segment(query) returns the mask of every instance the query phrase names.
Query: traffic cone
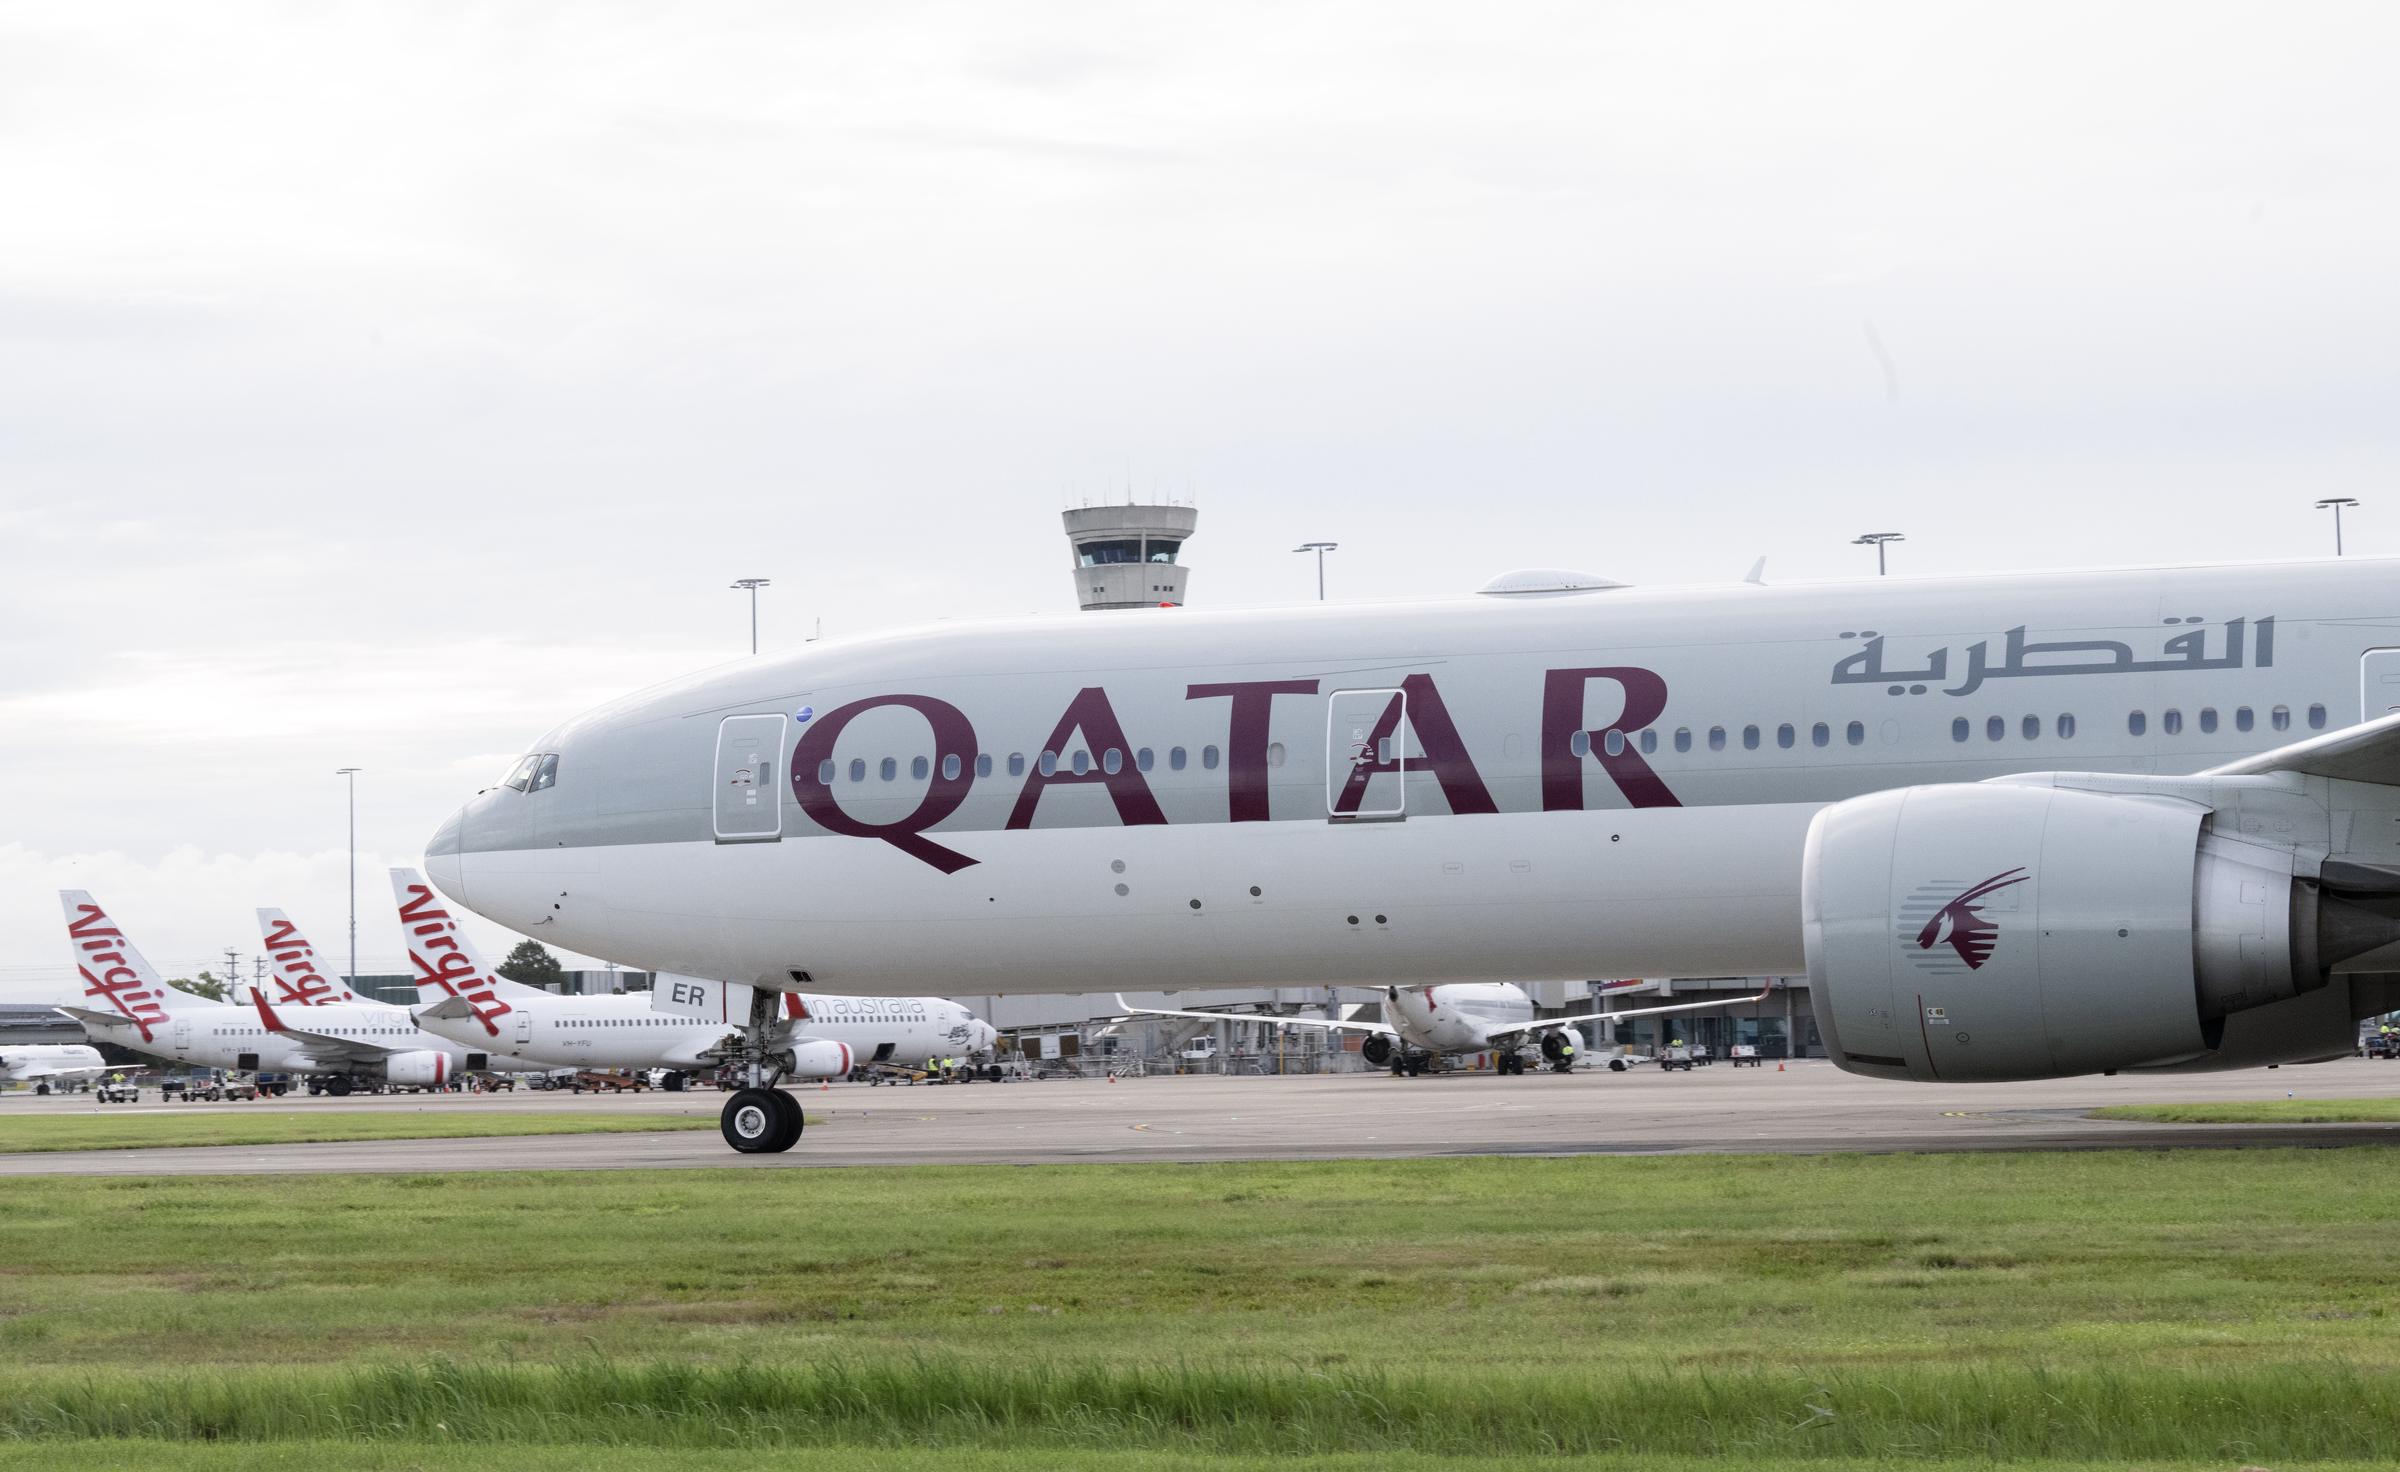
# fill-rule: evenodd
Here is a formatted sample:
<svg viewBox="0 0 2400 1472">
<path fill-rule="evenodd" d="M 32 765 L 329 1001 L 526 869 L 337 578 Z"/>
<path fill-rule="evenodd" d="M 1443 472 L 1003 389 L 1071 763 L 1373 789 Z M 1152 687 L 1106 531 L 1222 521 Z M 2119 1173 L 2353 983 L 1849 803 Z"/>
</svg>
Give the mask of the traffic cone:
<svg viewBox="0 0 2400 1472">
<path fill-rule="evenodd" d="M 1779 1062 L 1777 1068 L 1778 1073 L 1782 1073 L 1786 1071 L 1785 1063 Z"/>
</svg>

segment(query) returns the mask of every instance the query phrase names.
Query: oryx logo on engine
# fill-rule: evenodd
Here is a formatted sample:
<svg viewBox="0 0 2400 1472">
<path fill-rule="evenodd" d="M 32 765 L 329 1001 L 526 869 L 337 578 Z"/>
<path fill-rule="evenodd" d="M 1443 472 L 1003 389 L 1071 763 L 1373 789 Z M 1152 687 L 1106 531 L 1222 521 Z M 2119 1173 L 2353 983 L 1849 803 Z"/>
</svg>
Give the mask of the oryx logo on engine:
<svg viewBox="0 0 2400 1472">
<path fill-rule="evenodd" d="M 2014 912 L 2016 896 L 2000 893 L 2027 881 L 2029 873 L 2021 867 L 2001 872 L 1969 886 L 1955 880 L 1935 880 L 1919 886 L 1899 908 L 1899 938 L 1904 952 L 1920 972 L 1951 974 L 1980 969 L 1990 960 L 2000 939 L 2000 923 L 1985 913 L 1986 909 Z"/>
</svg>

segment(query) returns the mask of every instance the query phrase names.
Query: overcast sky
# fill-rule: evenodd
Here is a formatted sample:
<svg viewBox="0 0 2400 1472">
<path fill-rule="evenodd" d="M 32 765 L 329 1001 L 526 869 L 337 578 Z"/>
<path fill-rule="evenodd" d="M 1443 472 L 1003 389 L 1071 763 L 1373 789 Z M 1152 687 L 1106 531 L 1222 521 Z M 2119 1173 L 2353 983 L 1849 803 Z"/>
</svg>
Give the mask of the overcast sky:
<svg viewBox="0 0 2400 1472">
<path fill-rule="evenodd" d="M 2384 5 L 1080 5 L 148 5 L 0 3 L 0 979 L 67 975 L 54 888 L 91 887 L 171 973 L 256 944 L 250 909 L 281 904 L 331 953 L 342 949 L 344 764 L 360 765 L 361 960 L 400 969 L 382 871 L 557 718 L 623 690 L 743 652 L 748 630 L 733 576 L 767 576 L 766 645 L 932 617 L 1071 607 L 1060 506 L 1133 490 L 1195 497 L 1194 603 L 1274 602 L 1314 592 L 1297 540 L 1334 537 L 1337 598 L 1459 593 L 1512 566 L 1562 563 L 1637 582 L 1834 576 L 1871 566 L 1856 532 L 1900 528 L 1899 573 L 2322 554 L 2331 539 L 2314 497 L 2359 495 L 2352 550 L 2400 551 L 2400 187 L 2399 11 Z"/>
</svg>

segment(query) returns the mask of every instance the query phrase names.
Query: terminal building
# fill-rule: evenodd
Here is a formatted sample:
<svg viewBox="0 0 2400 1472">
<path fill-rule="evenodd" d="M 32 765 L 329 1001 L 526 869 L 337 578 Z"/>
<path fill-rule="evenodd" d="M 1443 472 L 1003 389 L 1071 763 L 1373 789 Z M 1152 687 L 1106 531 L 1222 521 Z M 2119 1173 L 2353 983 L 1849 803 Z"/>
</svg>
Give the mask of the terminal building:
<svg viewBox="0 0 2400 1472">
<path fill-rule="evenodd" d="M 1077 601 L 1084 611 L 1184 605 L 1189 573 L 1178 561 L 1183 546 L 1196 529 L 1196 507 L 1169 503 L 1132 503 L 1071 508 L 1063 513 L 1064 528 L 1070 543 Z"/>
</svg>

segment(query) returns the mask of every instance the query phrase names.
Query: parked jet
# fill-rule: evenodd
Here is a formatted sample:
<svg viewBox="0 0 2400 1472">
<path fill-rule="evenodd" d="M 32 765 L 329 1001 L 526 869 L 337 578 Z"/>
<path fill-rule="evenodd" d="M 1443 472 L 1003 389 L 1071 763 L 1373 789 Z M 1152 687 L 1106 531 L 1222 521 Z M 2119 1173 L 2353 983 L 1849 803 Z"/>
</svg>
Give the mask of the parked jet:
<svg viewBox="0 0 2400 1472">
<path fill-rule="evenodd" d="M 0 1045 L 0 1082 L 29 1082 L 38 1096 L 92 1082 L 112 1070 L 95 1048 L 85 1045 L 51 1044 Z"/>
<path fill-rule="evenodd" d="M 725 976 L 773 990 L 887 992 L 899 978 L 973 974 L 978 991 L 1114 992 L 1136 973 L 1144 987 L 1406 985 L 1606 975 L 1809 975 L 1816 1025 L 1842 1067 L 1881 1077 L 1973 1082 L 2135 1068 L 2232 1068 L 2345 1055 L 2358 1019 L 2400 1003 L 2400 563 L 2354 557 L 2330 562 L 1646 590 L 1568 574 L 1505 577 L 1479 596 L 1431 603 L 1225 611 L 1163 610 L 935 626 L 749 660 L 631 696 L 568 722 L 436 832 L 427 868 L 459 904 L 575 949 L 654 969 Z M 743 1045 L 745 1064 L 761 1080 L 772 1001 L 757 999 Z"/>
<path fill-rule="evenodd" d="M 60 1009 L 84 1025 L 87 1035 L 169 1061 L 232 1070 L 323 1074 L 326 1092 L 349 1094 L 357 1082 L 433 1087 L 465 1073 L 498 1067 L 486 1052 L 464 1049 L 420 1031 L 402 1009 L 369 1004 L 327 1004 L 309 1009 L 307 1029 L 287 1029 L 271 1019 L 271 1007 L 263 993 L 254 993 L 256 1008 L 224 1005 L 169 987 L 109 916 L 84 891 L 62 891 L 70 943 L 85 990 L 79 1004 L 60 1004 Z"/>
<path fill-rule="evenodd" d="M 708 1070 L 738 1058 L 740 1024 L 749 1013 L 750 987 L 661 975 L 651 994 L 559 995 L 509 980 L 492 970 L 416 870 L 396 868 L 390 874 L 421 1002 L 414 1015 L 427 1031 L 531 1066 Z M 840 1078 L 864 1062 L 916 1062 L 932 1055 L 987 1054 L 997 1038 L 993 1028 L 956 1003 L 932 997 L 827 997 L 769 993 L 781 1010 L 773 1048 L 785 1078 Z M 797 1135 L 798 1108 L 776 1105 L 762 1120 L 783 1119 Z M 747 1135 L 735 1147 L 750 1148 Z"/>
<path fill-rule="evenodd" d="M 1508 983 L 1455 984 L 1385 988 L 1384 1020 L 1375 1022 L 1134 1007 L 1120 993 L 1114 998 L 1119 1009 L 1134 1015 L 1170 1016 L 1219 1022 L 1234 1020 L 1366 1034 L 1360 1054 L 1372 1067 L 1388 1067 L 1394 1076 L 1418 1076 L 1436 1060 L 1492 1051 L 1500 1073 L 1524 1074 L 1526 1049 L 1534 1049 L 1555 1072 L 1571 1071 L 1574 1056 L 1565 1030 L 1581 1023 L 1721 1009 L 1729 1004 L 1724 998 L 1658 1007 L 1535 1018 L 1533 998 L 1521 987 Z M 1771 986 L 1748 1001 L 1764 1002 L 1773 990 Z"/>
</svg>

